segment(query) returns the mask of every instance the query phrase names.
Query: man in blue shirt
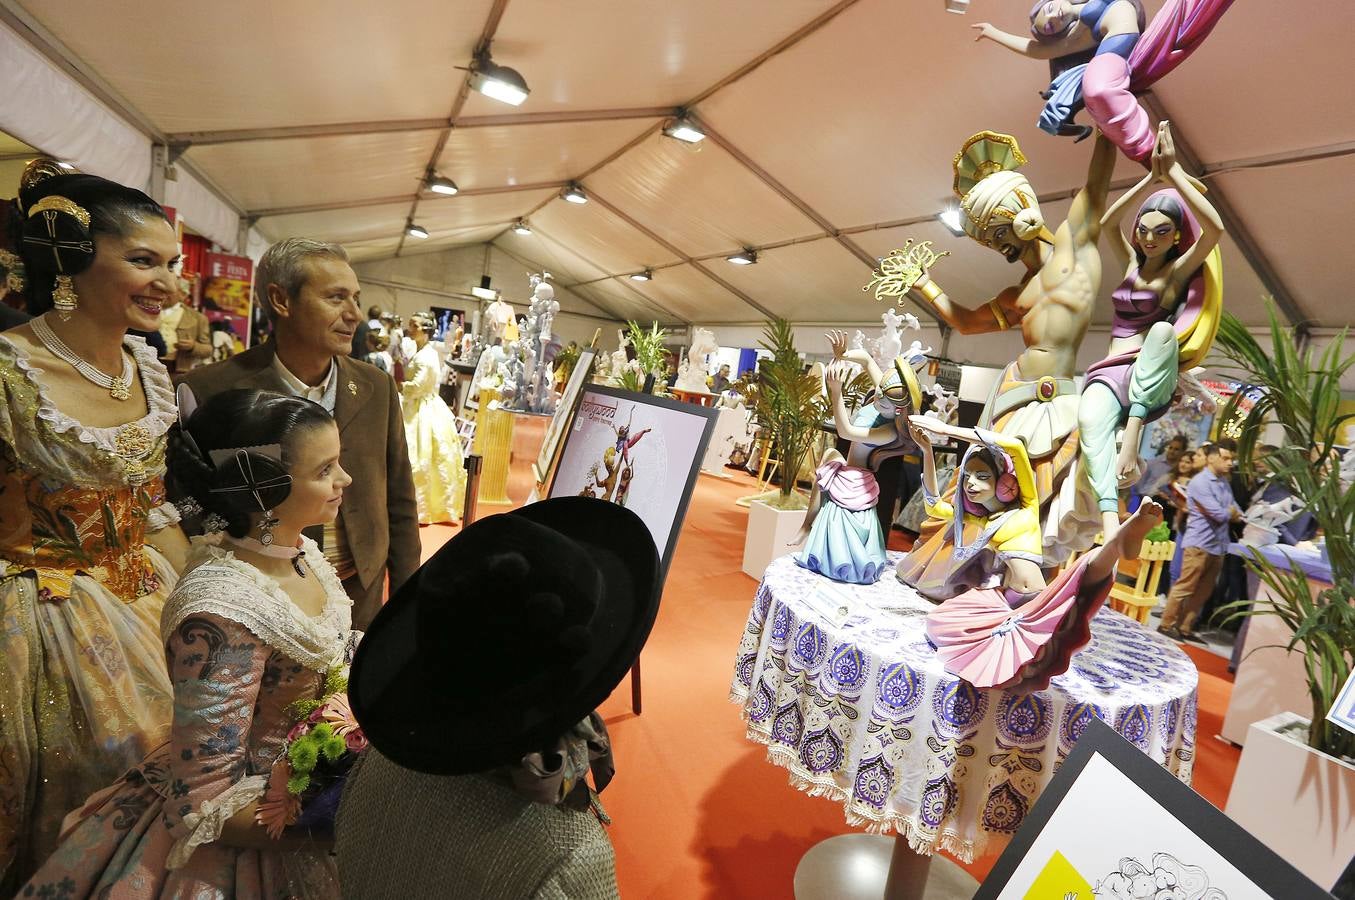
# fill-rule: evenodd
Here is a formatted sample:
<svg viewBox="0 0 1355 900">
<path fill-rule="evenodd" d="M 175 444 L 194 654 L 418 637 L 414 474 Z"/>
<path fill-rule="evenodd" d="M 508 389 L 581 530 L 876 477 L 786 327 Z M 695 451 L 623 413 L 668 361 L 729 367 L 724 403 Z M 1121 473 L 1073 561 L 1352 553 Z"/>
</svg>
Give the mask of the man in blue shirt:
<svg viewBox="0 0 1355 900">
<path fill-rule="evenodd" d="M 1186 493 L 1187 524 L 1182 539 L 1183 551 L 1181 573 L 1169 593 L 1159 631 L 1174 639 L 1204 643 L 1192 633 L 1202 607 L 1213 591 L 1230 540 L 1229 524 L 1241 518 L 1241 511 L 1235 503 L 1229 480 L 1234 461 L 1235 443 L 1226 439 L 1205 447 L 1206 465 L 1189 483 Z"/>
</svg>

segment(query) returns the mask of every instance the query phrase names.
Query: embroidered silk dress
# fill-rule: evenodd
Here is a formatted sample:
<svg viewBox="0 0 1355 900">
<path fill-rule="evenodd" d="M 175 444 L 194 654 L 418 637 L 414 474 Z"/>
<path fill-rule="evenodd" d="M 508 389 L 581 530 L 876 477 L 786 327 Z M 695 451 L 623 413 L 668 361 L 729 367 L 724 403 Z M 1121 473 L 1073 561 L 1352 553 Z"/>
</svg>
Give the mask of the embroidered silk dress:
<svg viewBox="0 0 1355 900">
<path fill-rule="evenodd" d="M 196 539 L 184 575 L 165 606 L 161 629 L 174 692 L 174 722 L 167 741 L 68 818 L 60 846 L 19 897 L 97 897 L 101 900 L 194 900 L 336 898 L 340 895 L 333 859 L 324 847 L 308 850 L 237 849 L 217 842 L 226 820 L 264 795 L 269 775 L 296 718 L 287 708 L 297 700 L 321 698 L 327 671 L 347 664 L 352 606 L 335 573 L 313 541 L 303 537 L 304 559 L 325 588 L 326 605 L 318 617 L 306 617 L 271 578 L 233 555 L 217 534 Z"/>
<path fill-rule="evenodd" d="M 455 417 L 439 394 L 442 367 L 437 349 L 429 342 L 406 365 L 406 380 L 402 394 L 402 407 L 416 493 L 420 524 L 459 522 L 466 489 L 461 440 L 456 431 Z"/>
<path fill-rule="evenodd" d="M 172 506 L 164 504 L 165 436 L 177 413 L 168 373 L 142 338 L 127 337 L 124 345 L 134 356 L 149 410 L 138 420 L 112 428 L 86 427 L 57 408 L 44 391 L 43 374 L 16 345 L 0 335 L 0 616 L 4 631 L 0 643 L 0 896 L 9 896 L 55 848 L 62 818 L 94 791 L 110 783 L 166 736 L 171 716 L 171 691 L 159 638 L 162 603 L 178 577 L 166 559 L 144 542 L 148 533 L 178 521 Z"/>
</svg>

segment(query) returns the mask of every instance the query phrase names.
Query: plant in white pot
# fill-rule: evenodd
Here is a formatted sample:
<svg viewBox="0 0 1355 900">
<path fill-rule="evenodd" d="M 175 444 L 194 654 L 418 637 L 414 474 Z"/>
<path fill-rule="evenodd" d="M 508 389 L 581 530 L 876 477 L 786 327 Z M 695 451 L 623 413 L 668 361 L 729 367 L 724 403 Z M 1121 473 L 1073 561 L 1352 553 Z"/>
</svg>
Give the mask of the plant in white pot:
<svg viewBox="0 0 1355 900">
<path fill-rule="evenodd" d="M 1355 851 L 1355 734 L 1325 719 L 1355 664 L 1355 492 L 1341 471 L 1340 437 L 1352 414 L 1341 412 L 1341 379 L 1355 364 L 1355 355 L 1344 355 L 1344 329 L 1318 354 L 1311 347 L 1301 352 L 1270 306 L 1270 349 L 1263 348 L 1235 317 L 1225 314 L 1216 341 L 1239 379 L 1261 389 L 1254 406 L 1241 420 L 1238 457 L 1245 472 L 1259 463 L 1312 514 L 1323 535 L 1333 578 L 1330 587 L 1315 588 L 1298 565 L 1283 569 L 1256 552 L 1245 562 L 1267 589 L 1263 598 L 1250 598 L 1225 605 L 1217 613 L 1225 621 L 1254 616 L 1276 616 L 1291 635 L 1285 649 L 1302 656 L 1312 718 L 1281 714 L 1251 727 L 1228 806 L 1229 814 L 1325 887 L 1333 883 Z M 1278 425 L 1284 434 L 1281 447 L 1261 451 L 1257 441 L 1266 424 Z M 1240 394 L 1219 414 L 1223 422 L 1236 419 Z"/>
<path fill-rule="evenodd" d="M 754 500 L 751 505 L 742 569 L 751 576 L 759 579 L 770 561 L 791 551 L 791 544 L 803 520 L 808 504 L 808 496 L 796 490 L 797 475 L 815 445 L 828 410 L 828 401 L 819 378 L 807 372 L 794 344 L 793 329 L 787 320 L 776 319 L 767 323 L 760 345 L 772 355 L 760 361 L 758 371 L 743 387 L 753 419 L 767 448 L 776 455 L 780 466 L 780 489 Z"/>
</svg>

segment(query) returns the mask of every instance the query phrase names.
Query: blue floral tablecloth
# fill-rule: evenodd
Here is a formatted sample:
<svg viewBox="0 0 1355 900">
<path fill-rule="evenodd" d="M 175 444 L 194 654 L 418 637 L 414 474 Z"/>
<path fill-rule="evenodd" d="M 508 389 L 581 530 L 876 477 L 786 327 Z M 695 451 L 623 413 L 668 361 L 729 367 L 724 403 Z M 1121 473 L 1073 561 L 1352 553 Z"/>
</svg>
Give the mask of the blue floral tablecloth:
<svg viewBox="0 0 1355 900">
<path fill-rule="evenodd" d="M 1093 644 L 1073 658 L 1073 667 L 1042 692 L 1023 694 L 977 689 L 944 671 L 925 635 L 924 622 L 933 605 L 896 580 L 891 566 L 875 586 L 840 585 L 797 566 L 788 555 L 771 563 L 758 590 L 738 650 L 731 699 L 741 705 L 749 739 L 766 745 L 769 760 L 789 770 L 793 786 L 843 802 L 848 823 L 879 832 L 897 831 L 920 854 L 943 850 L 966 862 L 1006 844 L 1093 716 L 1101 719 L 1188 784 L 1194 759 L 1198 673 L 1192 661 L 1173 643 L 1107 607 L 1092 620 Z"/>
</svg>

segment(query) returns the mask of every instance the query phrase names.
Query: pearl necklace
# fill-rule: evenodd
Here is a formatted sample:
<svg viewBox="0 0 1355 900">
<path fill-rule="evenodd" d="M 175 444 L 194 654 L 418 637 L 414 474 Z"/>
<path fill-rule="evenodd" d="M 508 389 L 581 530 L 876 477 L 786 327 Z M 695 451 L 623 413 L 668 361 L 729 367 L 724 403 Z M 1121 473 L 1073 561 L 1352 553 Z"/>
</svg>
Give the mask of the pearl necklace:
<svg viewBox="0 0 1355 900">
<path fill-rule="evenodd" d="M 304 549 L 300 547 L 286 547 L 264 544 L 260 541 L 249 537 L 237 538 L 228 534 L 224 537 L 229 543 L 262 556 L 289 560 L 299 576 L 305 578 L 306 574 L 301 563 L 304 556 Z"/>
<path fill-rule="evenodd" d="M 108 389 L 111 397 L 116 400 L 124 401 L 130 398 L 130 387 L 133 375 L 133 365 L 129 356 L 123 354 L 123 370 L 121 376 L 110 376 L 74 353 L 51 329 L 44 317 L 38 316 L 29 321 L 35 335 L 44 346 L 57 357 L 75 368 L 80 375 L 97 386 Z"/>
</svg>

